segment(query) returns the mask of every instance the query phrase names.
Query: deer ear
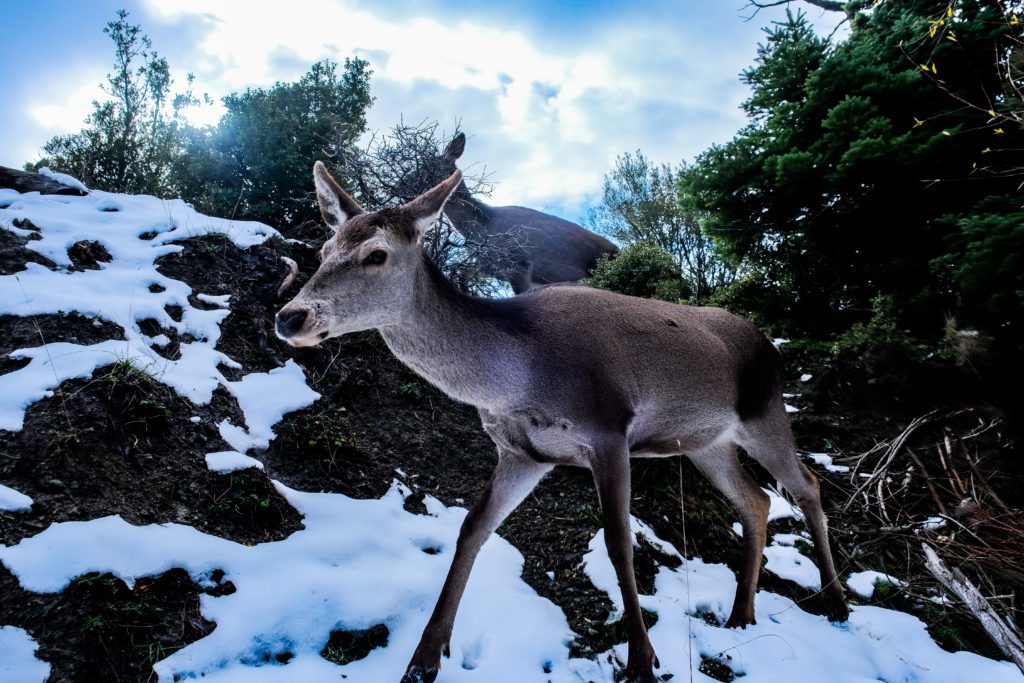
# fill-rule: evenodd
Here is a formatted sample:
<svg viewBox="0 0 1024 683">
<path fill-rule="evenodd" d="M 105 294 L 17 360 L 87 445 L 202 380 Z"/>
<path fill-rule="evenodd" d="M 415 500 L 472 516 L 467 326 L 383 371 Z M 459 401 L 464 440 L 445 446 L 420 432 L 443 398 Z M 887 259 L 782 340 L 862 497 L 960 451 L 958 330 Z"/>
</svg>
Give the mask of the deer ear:
<svg viewBox="0 0 1024 683">
<path fill-rule="evenodd" d="M 434 225 L 447 201 L 462 181 L 462 171 L 456 170 L 450 177 L 406 204 L 402 205 L 400 209 L 414 220 L 414 224 L 417 235 L 422 235 Z"/>
<path fill-rule="evenodd" d="M 323 219 L 335 232 L 350 218 L 363 212 L 362 207 L 349 195 L 345 192 L 329 173 L 322 162 L 317 161 L 314 166 L 313 173 L 318 201 Z"/>
<path fill-rule="evenodd" d="M 464 151 L 466 142 L 466 135 L 460 131 L 452 140 L 445 149 L 443 156 L 444 160 L 453 163 L 460 158 Z"/>
</svg>

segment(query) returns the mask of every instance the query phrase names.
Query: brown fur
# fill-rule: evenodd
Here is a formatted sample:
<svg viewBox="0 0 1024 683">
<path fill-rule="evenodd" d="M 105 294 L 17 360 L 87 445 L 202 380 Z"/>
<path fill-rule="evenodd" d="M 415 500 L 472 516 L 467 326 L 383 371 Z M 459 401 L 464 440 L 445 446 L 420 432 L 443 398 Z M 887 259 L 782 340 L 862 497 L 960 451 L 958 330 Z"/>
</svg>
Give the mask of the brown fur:
<svg viewBox="0 0 1024 683">
<path fill-rule="evenodd" d="M 630 458 L 686 455 L 737 507 L 743 528 L 744 556 L 728 626 L 741 627 L 754 622 L 754 600 L 767 526 L 768 498 L 740 466 L 734 449 L 739 445 L 781 482 L 802 508 L 812 537 L 831 619 L 843 620 L 848 611 L 832 561 L 816 479 L 798 460 L 778 383 L 779 354 L 753 325 L 721 309 L 683 306 L 569 285 L 543 287 L 511 299 L 492 301 L 466 296 L 450 285 L 397 224 L 403 222 L 418 236 L 429 229 L 462 179 L 458 171 L 439 185 L 376 221 L 359 210 L 349 222 L 333 225 L 337 231 L 320 269 L 280 312 L 279 320 L 303 321 L 301 326 L 279 325 L 290 344 L 304 346 L 344 333 L 376 327 L 395 356 L 448 395 L 477 407 L 483 427 L 498 448 L 498 465 L 482 496 L 466 518 L 446 582 L 403 681 L 431 681 L 436 675 L 472 565 L 483 541 L 556 464 L 584 467 L 592 471 L 604 514 L 606 545 L 622 591 L 628 637 L 627 681 L 653 681 L 657 661 L 643 624 L 632 564 L 633 541 L 629 522 Z M 346 197 L 320 197 L 328 223 L 356 204 Z M 387 252 L 387 261 L 374 266 L 365 257 L 374 250 Z M 320 192 L 344 192 L 335 184 L 317 181 Z"/>
</svg>

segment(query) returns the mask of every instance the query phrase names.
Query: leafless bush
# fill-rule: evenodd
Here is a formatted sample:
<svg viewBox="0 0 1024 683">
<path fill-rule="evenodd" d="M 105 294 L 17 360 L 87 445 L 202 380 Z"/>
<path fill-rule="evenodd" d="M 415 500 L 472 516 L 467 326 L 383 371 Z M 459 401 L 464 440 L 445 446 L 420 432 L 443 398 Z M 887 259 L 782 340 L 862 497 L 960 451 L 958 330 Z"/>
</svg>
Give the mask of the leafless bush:
<svg viewBox="0 0 1024 683">
<path fill-rule="evenodd" d="M 362 148 L 339 146 L 342 151 L 333 161 L 338 178 L 349 188 L 364 207 L 373 210 L 396 206 L 415 197 L 452 173 L 451 164 L 442 159 L 442 150 L 459 131 L 458 122 L 452 132 L 445 131 L 437 121 L 424 121 L 414 125 L 402 121 L 386 132 L 375 131 Z M 501 295 L 506 286 L 489 275 L 494 272 L 494 261 L 511 257 L 504 251 L 498 252 L 493 245 L 467 239 L 455 229 L 450 220 L 442 216 L 437 226 L 424 237 L 423 248 L 449 279 L 461 290 L 484 296 Z M 480 173 L 464 175 L 464 181 L 471 195 L 488 197 L 493 187 L 484 168 Z"/>
<path fill-rule="evenodd" d="M 924 540 L 941 561 L 976 586 L 986 605 L 1015 631 L 1022 615 L 1018 592 L 1024 581 L 1024 515 L 1019 508 L 1019 480 L 1007 468 L 1011 446 L 1001 418 L 979 407 L 947 413 L 932 412 L 912 420 L 900 433 L 859 455 L 843 460 L 852 465 L 839 524 L 864 527 L 865 521 L 874 526 L 872 544 L 862 543 L 854 552 L 854 563 L 864 558 L 866 566 L 884 556 L 884 570 L 908 581 L 901 591 L 920 603 L 962 612 L 963 618 L 985 620 L 976 607 L 961 600 L 945 601 L 939 597 L 950 589 L 926 568 L 926 556 L 920 551 Z"/>
</svg>

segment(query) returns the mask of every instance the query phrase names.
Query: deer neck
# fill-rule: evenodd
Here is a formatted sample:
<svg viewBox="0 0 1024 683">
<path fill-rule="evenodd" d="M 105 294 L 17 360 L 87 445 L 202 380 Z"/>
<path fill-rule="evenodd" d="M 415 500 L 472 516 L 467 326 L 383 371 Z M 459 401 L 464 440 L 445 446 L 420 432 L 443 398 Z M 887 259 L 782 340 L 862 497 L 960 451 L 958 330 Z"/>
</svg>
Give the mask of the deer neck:
<svg viewBox="0 0 1024 683">
<path fill-rule="evenodd" d="M 475 406 L 498 411 L 520 400 L 528 384 L 527 341 L 530 325 L 523 303 L 513 300 L 493 300 L 469 296 L 457 290 L 425 254 L 416 276 L 414 297 L 403 322 L 379 329 L 390 350 L 405 364 L 451 397 Z"/>
<path fill-rule="evenodd" d="M 465 236 L 470 237 L 484 234 L 486 226 L 490 219 L 490 207 L 473 197 L 463 181 L 445 206 L 444 212 L 457 230 Z"/>
</svg>

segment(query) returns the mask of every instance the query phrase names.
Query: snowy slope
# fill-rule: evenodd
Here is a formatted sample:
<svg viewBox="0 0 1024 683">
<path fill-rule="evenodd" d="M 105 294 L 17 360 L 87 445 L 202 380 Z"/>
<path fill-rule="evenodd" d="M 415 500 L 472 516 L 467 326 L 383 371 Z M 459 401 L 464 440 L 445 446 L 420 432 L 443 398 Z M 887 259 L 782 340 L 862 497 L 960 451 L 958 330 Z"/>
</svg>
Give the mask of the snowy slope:
<svg viewBox="0 0 1024 683">
<path fill-rule="evenodd" d="M 426 497 L 427 515 L 406 512 L 403 502 L 411 491 L 398 480 L 380 500 L 356 500 L 339 494 L 298 492 L 278 483 L 276 488 L 303 517 L 304 528 L 279 541 L 247 546 L 176 524 L 133 526 L 117 516 L 57 524 L 10 547 L 0 546 L 0 560 L 29 591 L 57 593 L 83 572 L 110 572 L 129 583 L 179 566 L 205 586 L 220 569 L 237 590 L 231 594 L 202 595 L 201 612 L 217 626 L 211 633 L 155 664 L 160 680 L 337 682 L 343 674 L 354 682 L 398 681 L 443 581 L 465 511 Z M 258 465 L 259 451 L 274 438 L 274 426 L 287 413 L 319 400 L 297 363 L 229 382 L 216 367 L 239 365 L 215 348 L 231 301 L 198 293 L 155 270 L 156 258 L 180 250 L 174 241 L 219 232 L 244 248 L 276 235 L 269 226 L 205 217 L 181 202 L 94 192 L 86 197 L 44 196 L 0 190 L 0 227 L 28 238 L 35 230 L 13 226 L 16 219 L 29 219 L 40 235 L 28 245 L 62 267 L 55 271 L 33 264 L 19 274 L 0 277 L 0 314 L 23 315 L 76 312 L 116 324 L 125 338 L 88 345 L 57 343 L 14 351 L 13 357 L 31 359 L 28 365 L 0 377 L 0 429 L 21 430 L 26 409 L 69 378 L 88 377 L 99 367 L 124 360 L 198 404 L 206 403 L 219 385 L 237 399 L 245 424 L 222 421 L 218 431 L 234 450 L 207 454 L 209 467 L 219 472 Z M 838 626 L 805 612 L 791 600 L 763 591 L 757 596 L 758 625 L 741 631 L 714 627 L 697 615 L 709 612 L 724 622 L 735 590 L 735 577 L 727 567 L 692 560 L 657 571 L 655 595 L 641 597 L 645 608 L 659 614 L 650 636 L 664 668 L 679 680 L 712 680 L 697 670 L 702 655 L 718 659 L 749 681 L 1024 681 L 1016 667 L 970 654 L 944 652 L 929 638 L 922 622 L 906 614 L 870 607 L 855 608 L 849 624 Z M 439 682 L 612 682 L 614 657 L 625 659 L 624 645 L 592 661 L 569 657 L 572 633 L 562 612 L 521 580 L 522 555 L 497 536 L 486 543 L 471 577 Z M 23 630 L 5 626 L 0 620 L 0 681 L 44 681 L 50 667 L 34 658 L 34 644 Z M 319 656 L 333 629 L 362 630 L 379 624 L 388 627 L 388 643 L 343 668 Z M 798 581 L 818 578 L 812 564 L 796 551 L 794 535 L 777 534 L 768 552 L 769 567 Z M 618 605 L 620 598 L 600 531 L 593 539 L 584 566 L 593 583 Z M 98 270 L 69 272 L 68 248 L 82 240 L 100 242 L 113 258 Z M 137 322 L 149 318 L 192 339 L 182 343 L 180 360 L 168 361 L 155 352 L 168 340 L 144 335 Z M 0 485 L 5 515 L 30 508 L 31 501 Z M 665 553 L 683 558 L 637 519 L 634 529 Z M 786 500 L 773 493 L 772 519 L 796 515 Z M 205 311 L 189 304 L 191 294 L 217 307 Z M 169 305 L 183 309 L 180 322 L 167 313 Z"/>
</svg>

